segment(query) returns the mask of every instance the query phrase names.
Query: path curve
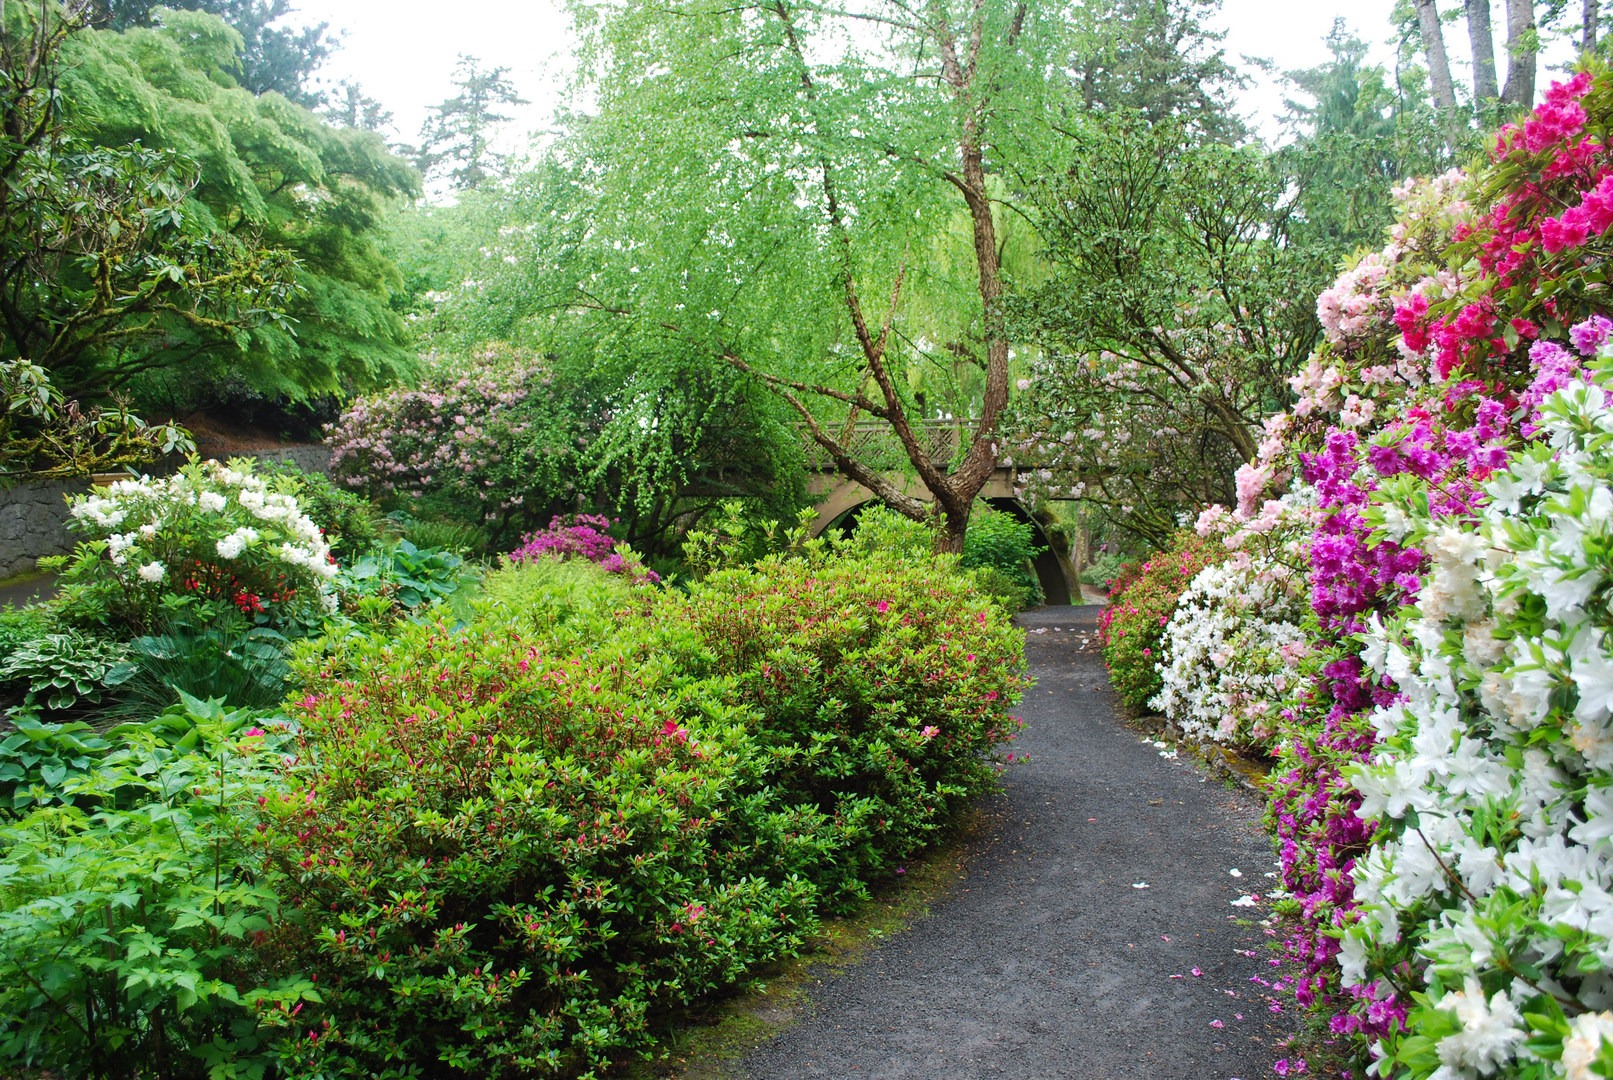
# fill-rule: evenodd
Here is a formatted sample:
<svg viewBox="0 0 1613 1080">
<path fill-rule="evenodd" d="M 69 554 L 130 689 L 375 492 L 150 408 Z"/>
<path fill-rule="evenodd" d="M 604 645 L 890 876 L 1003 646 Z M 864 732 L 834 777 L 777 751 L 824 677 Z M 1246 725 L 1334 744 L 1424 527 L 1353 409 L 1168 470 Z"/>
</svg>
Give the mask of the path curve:
<svg viewBox="0 0 1613 1080">
<path fill-rule="evenodd" d="M 852 969 L 822 982 L 800 1020 L 741 1060 L 739 1071 L 754 1080 L 863 1077 L 917 1080 L 1060 1077 L 1078 1080 L 1256 1080 L 1267 1077 L 1291 1026 L 1288 1013 L 1271 1013 L 1269 992 L 1256 980 L 1273 977 L 1258 909 L 1231 906 L 1242 895 L 1272 887 L 1273 859 L 1254 798 L 1228 788 L 1185 760 L 1170 760 L 1119 721 L 1095 639 L 1097 608 L 1046 608 L 1022 616 L 1035 685 L 1021 710 L 1028 725 L 1014 749 L 1031 759 L 1012 768 L 960 883 L 921 921 Z"/>
</svg>

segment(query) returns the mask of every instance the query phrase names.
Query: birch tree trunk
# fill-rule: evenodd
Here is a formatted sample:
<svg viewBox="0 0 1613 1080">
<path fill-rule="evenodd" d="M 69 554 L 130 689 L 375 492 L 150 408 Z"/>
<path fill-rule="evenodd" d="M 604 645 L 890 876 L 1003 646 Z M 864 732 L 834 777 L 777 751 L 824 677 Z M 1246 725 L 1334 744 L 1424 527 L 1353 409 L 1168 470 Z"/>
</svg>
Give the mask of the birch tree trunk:
<svg viewBox="0 0 1613 1080">
<path fill-rule="evenodd" d="M 1495 99 L 1498 93 L 1492 29 L 1490 0 L 1465 0 L 1466 19 L 1473 60 L 1473 76 L 1474 103 L 1477 108 Z"/>
<path fill-rule="evenodd" d="M 1508 75 L 1502 98 L 1510 104 L 1526 108 L 1534 104 L 1538 45 L 1533 0 L 1507 0 L 1507 25 Z"/>
<path fill-rule="evenodd" d="M 1442 30 L 1434 0 L 1413 0 L 1419 23 L 1420 34 L 1430 70 L 1431 86 L 1436 108 L 1443 112 L 1455 110 L 1456 101 L 1450 67 L 1444 45 Z"/>
<path fill-rule="evenodd" d="M 1579 48 L 1583 52 L 1587 52 L 1596 46 L 1598 34 L 1599 10 L 1599 0 L 1583 0 L 1582 15 L 1582 34 Z"/>
</svg>

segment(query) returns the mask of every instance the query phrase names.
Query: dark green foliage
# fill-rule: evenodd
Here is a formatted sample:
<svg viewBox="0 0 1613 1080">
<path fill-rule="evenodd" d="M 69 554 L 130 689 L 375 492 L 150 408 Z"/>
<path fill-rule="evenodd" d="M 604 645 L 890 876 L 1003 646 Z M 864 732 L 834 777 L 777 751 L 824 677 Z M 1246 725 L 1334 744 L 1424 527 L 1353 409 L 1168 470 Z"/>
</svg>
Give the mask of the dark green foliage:
<svg viewBox="0 0 1613 1080">
<path fill-rule="evenodd" d="M 512 119 L 502 108 L 527 104 L 507 78 L 507 67 L 485 68 L 477 58 L 461 54 L 453 77 L 458 94 L 435 107 L 422 128 L 417 163 L 422 173 L 446 179 L 455 190 L 472 191 L 503 174 L 507 155 L 496 154 L 491 145 L 498 126 Z"/>
<path fill-rule="evenodd" d="M 145 718 L 161 712 L 186 696 L 216 701 L 234 708 L 265 709 L 275 706 L 285 694 L 289 673 L 285 657 L 287 638 L 266 626 L 256 626 L 230 612 L 210 623 L 199 625 L 182 617 L 172 620 L 158 632 L 134 639 L 128 646 L 132 670 L 117 689 L 118 702 L 106 711 L 111 718 Z"/>
<path fill-rule="evenodd" d="M 1012 613 L 1039 605 L 1045 599 L 1031 563 L 1044 549 L 1035 543 L 1034 527 L 1008 513 L 986 509 L 976 511 L 971 517 L 960 562 L 963 567 L 985 572 L 976 575 L 984 590 L 1000 600 Z"/>
<path fill-rule="evenodd" d="M 208 215 L 194 214 L 192 199 L 204 176 L 195 158 L 170 146 L 100 138 L 64 111 L 64 104 L 81 105 L 75 90 L 62 88 L 81 74 L 87 42 L 101 35 L 84 29 L 77 7 L 6 5 L 0 16 L 0 151 L 0 359 L 5 362 L 1 457 L 8 471 L 94 463 L 78 459 L 77 443 L 93 448 L 116 433 L 98 423 L 125 417 L 120 407 L 87 426 L 89 400 L 81 412 L 53 397 L 103 399 L 137 372 L 174 363 L 178 340 L 224 342 L 274 325 L 290 300 L 295 267 L 289 253 L 249 231 L 235 232 Z M 58 437 L 79 427 L 65 448 Z"/>
<path fill-rule="evenodd" d="M 401 531 L 403 537 L 422 549 L 437 548 L 463 556 L 481 555 L 492 550 L 492 538 L 487 529 L 475 523 L 445 518 L 413 516 L 404 511 L 395 511 L 388 516 Z"/>
</svg>

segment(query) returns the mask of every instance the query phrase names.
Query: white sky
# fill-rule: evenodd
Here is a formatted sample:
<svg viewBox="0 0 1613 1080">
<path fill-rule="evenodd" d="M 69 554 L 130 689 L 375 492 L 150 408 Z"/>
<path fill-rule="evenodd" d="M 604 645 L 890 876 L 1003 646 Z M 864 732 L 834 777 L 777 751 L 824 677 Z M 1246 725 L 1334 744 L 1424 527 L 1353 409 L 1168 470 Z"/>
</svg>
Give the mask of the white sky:
<svg viewBox="0 0 1613 1080">
<path fill-rule="evenodd" d="M 520 94 L 531 101 L 507 135 L 512 145 L 525 145 L 524 134 L 543 128 L 559 99 L 569 72 L 569 21 L 558 0 L 454 0 L 447 6 L 425 0 L 298 0 L 298 20 L 326 22 L 346 34 L 343 45 L 321 73 L 330 84 L 351 78 L 395 114 L 393 138 L 413 143 L 429 108 L 452 95 L 452 71 L 460 54 L 474 55 L 489 66 L 506 66 Z M 1240 67 L 1243 54 L 1271 59 L 1280 71 L 1314 66 L 1328 59 L 1323 41 L 1336 16 L 1343 15 L 1353 32 L 1373 46 L 1372 59 L 1393 70 L 1390 15 L 1394 0 L 1224 0 L 1220 21 L 1228 57 Z M 1240 110 L 1266 138 L 1278 136 L 1283 91 L 1271 77 L 1255 77 L 1255 84 L 1240 97 Z M 1445 38 L 1460 83 L 1466 78 L 1466 25 L 1447 23 Z M 1499 73 L 1504 80 L 1504 13 L 1494 0 Z M 1548 49 L 1547 65 L 1567 59 L 1565 48 Z M 1541 89 L 1550 83 L 1549 72 L 1542 70 Z"/>
</svg>

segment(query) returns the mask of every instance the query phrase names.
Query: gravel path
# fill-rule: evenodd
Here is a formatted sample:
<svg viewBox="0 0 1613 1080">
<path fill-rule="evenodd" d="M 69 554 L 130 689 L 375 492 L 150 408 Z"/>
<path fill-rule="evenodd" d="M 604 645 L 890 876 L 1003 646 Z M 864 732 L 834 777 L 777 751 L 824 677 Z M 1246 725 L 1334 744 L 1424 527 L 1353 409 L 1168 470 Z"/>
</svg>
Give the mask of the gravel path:
<svg viewBox="0 0 1613 1080">
<path fill-rule="evenodd" d="M 896 1078 L 1065 1077 L 1077 1080 L 1254 1080 L 1270 1076 L 1289 1017 L 1272 1013 L 1260 979 L 1272 977 L 1258 910 L 1230 905 L 1244 893 L 1269 889 L 1273 860 L 1254 799 L 1210 779 L 1185 760 L 1171 760 L 1119 721 L 1095 640 L 1096 607 L 1043 609 L 1023 616 L 1032 670 L 1038 681 L 1021 709 L 1028 726 L 1014 749 L 1031 760 L 1013 768 L 958 888 L 932 907 L 932 914 L 854 968 L 819 985 L 803 1018 L 738 1063 L 753 1080 L 861 1077 Z"/>
</svg>

